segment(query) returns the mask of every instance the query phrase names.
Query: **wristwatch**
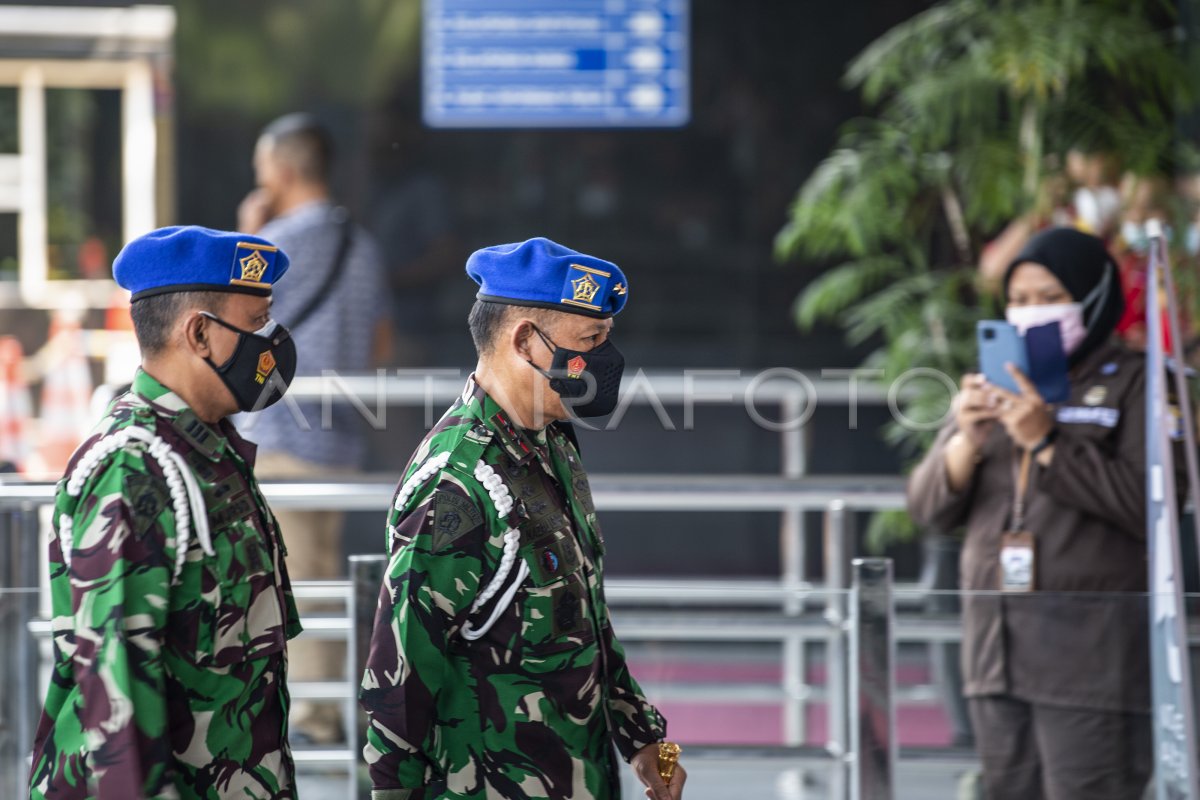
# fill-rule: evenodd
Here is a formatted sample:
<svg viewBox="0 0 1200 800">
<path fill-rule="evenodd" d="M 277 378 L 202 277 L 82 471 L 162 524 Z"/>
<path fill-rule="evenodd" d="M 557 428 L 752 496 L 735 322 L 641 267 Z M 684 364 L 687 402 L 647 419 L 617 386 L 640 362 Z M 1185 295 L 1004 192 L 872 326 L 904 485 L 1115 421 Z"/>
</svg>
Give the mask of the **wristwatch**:
<svg viewBox="0 0 1200 800">
<path fill-rule="evenodd" d="M 1030 453 L 1031 457 L 1035 457 L 1041 452 L 1054 444 L 1059 432 L 1056 426 L 1050 430 L 1041 440 L 1030 449 Z"/>
</svg>

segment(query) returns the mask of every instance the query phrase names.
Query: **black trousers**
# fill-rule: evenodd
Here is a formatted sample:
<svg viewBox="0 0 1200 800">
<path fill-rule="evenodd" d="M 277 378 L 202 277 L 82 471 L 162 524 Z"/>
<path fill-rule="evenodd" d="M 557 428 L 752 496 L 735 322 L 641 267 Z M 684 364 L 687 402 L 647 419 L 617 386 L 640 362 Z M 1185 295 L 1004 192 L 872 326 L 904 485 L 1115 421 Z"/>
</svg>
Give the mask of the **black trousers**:
<svg viewBox="0 0 1200 800">
<path fill-rule="evenodd" d="M 982 760 L 984 795 L 988 800 L 1140 800 L 1153 767 L 1151 715 L 1066 708 L 1027 703 L 1007 696 L 987 696 L 968 700 L 975 732 L 977 752 Z"/>
</svg>

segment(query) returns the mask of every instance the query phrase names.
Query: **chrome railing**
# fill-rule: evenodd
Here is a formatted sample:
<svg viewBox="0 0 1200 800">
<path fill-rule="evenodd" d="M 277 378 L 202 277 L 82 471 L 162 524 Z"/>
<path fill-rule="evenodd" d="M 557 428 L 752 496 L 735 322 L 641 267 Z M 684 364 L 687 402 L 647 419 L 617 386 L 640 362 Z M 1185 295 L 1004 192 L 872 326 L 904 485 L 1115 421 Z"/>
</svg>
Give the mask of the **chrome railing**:
<svg viewBox="0 0 1200 800">
<path fill-rule="evenodd" d="M 891 479 L 863 479 L 860 493 L 853 492 L 845 480 L 768 478 L 762 481 L 705 476 L 695 485 L 685 477 L 594 476 L 598 509 L 693 508 L 692 502 L 717 510 L 825 509 L 827 585 L 789 585 L 787 580 L 738 582 L 610 580 L 607 588 L 620 636 L 626 642 L 712 641 L 779 642 L 783 647 L 782 683 L 775 691 L 753 686 L 696 687 L 673 694 L 669 686 L 652 687 L 664 697 L 782 699 L 785 710 L 785 744 L 797 747 L 805 742 L 805 711 L 812 702 L 826 701 L 833 710 L 827 749 L 837 764 L 853 762 L 850 688 L 847 659 L 856 617 L 849 602 L 851 542 L 849 515 L 856 508 L 896 507 L 902 500 Z M 41 690 L 35 685 L 39 664 L 37 641 L 49 638 L 49 620 L 36 615 L 41 557 L 40 511 L 54 498 L 52 483 L 8 483 L 0 486 L 0 552 L 6 553 L 3 588 L 21 588 L 24 631 L 18 631 L 9 620 L 0 661 L 0 685 L 23 687 L 9 698 L 23 705 L 6 716 L 11 728 L 0 740 L 0 771 L 25 778 L 20 769 L 2 769 L 28 754 Z M 294 589 L 299 597 L 340 601 L 346 608 L 345 615 L 305 617 L 305 637 L 349 639 L 347 680 L 290 684 L 293 697 L 344 702 L 348 720 L 357 718 L 356 688 L 382 575 L 382 556 L 355 556 L 350 559 L 351 581 L 297 582 Z M 358 482 L 264 482 L 263 491 L 272 506 L 305 509 L 385 508 L 394 486 L 379 479 Z M 301 764 L 346 767 L 352 787 L 357 781 L 355 765 L 361 742 L 352 741 L 348 748 L 296 749 L 296 759 Z M 829 652 L 829 684 L 824 692 L 806 685 L 803 674 L 807 647 L 820 642 Z M 735 625 L 718 613 L 694 610 L 699 606 L 742 606 Z M 763 608 L 760 625 L 744 609 Z M 779 613 L 787 614 L 787 624 L 779 624 Z"/>
<path fill-rule="evenodd" d="M 782 464 L 775 475 L 592 475 L 591 482 L 596 505 L 601 511 L 774 511 L 780 513 L 780 579 L 717 583 L 680 579 L 648 581 L 608 580 L 607 591 L 622 640 L 631 642 L 739 640 L 779 642 L 783 647 L 782 681 L 778 688 L 727 685 L 678 691 L 695 697 L 713 697 L 712 689 L 731 695 L 784 699 L 784 752 L 794 755 L 806 740 L 806 710 L 813 702 L 826 701 L 839 711 L 831 720 L 828 746 L 821 751 L 843 767 L 852 761 L 848 666 L 855 605 L 848 602 L 854 543 L 852 512 L 902 507 L 902 479 L 892 476 L 812 477 L 807 474 L 806 426 L 785 424 L 773 427 L 780 437 Z M 811 403 L 879 405 L 890 400 L 879 386 L 778 370 L 772 375 L 746 375 L 734 370 L 699 370 L 680 374 L 636 374 L 625 378 L 622 403 L 684 406 L 683 427 L 694 406 L 742 404 L 752 395 L 755 408 L 777 405 L 780 420 L 797 420 Z M 291 684 L 293 696 L 345 702 L 348 720 L 356 716 L 357 654 L 365 644 L 380 582 L 378 559 L 352 557 L 350 568 L 357 580 L 295 583 L 297 595 L 345 602 L 345 616 L 306 617 L 304 637 L 349 638 L 346 681 Z M 298 378 L 289 391 L 289 399 L 355 404 L 368 417 L 387 406 L 424 407 L 427 426 L 461 390 L 466 373 L 458 370 L 397 371 L 377 376 Z M 9 557 L 0 573 L 0 587 L 38 587 L 40 570 L 39 510 L 53 502 L 54 484 L 0 481 L 0 552 Z M 381 512 L 389 505 L 396 475 L 367 475 L 348 481 L 264 482 L 263 491 L 274 508 Z M 50 634 L 48 620 L 27 613 L 25 630 L 15 636 L 28 646 L 0 649 L 0 679 L 16 671 L 32 682 L 38 660 L 37 640 Z M 825 584 L 806 583 L 804 514 L 810 510 L 825 513 Z M 355 786 L 356 742 L 346 749 L 296 750 L 299 763 L 346 767 Z M 0 728 L 0 776 L 12 772 L 5 767 L 30 749 L 31 727 Z M 804 673 L 807 652 L 814 643 L 826 647 L 834 659 L 825 691 L 806 684 Z M 774 609 L 775 623 L 765 617 L 759 625 L 744 616 L 734 625 L 695 609 L 713 605 Z M 41 700 L 37 686 L 21 691 L 25 720 Z M 919 635 L 956 635 L 958 624 L 948 619 L 945 632 L 923 629 Z M 25 611 L 46 607 L 25 592 Z M 661 684 L 652 688 L 669 697 L 677 690 Z M 10 795 L 1 779 L 0 794 Z M 838 784 L 848 792 L 853 782 Z M 779 624 L 781 609 L 787 624 Z"/>
</svg>

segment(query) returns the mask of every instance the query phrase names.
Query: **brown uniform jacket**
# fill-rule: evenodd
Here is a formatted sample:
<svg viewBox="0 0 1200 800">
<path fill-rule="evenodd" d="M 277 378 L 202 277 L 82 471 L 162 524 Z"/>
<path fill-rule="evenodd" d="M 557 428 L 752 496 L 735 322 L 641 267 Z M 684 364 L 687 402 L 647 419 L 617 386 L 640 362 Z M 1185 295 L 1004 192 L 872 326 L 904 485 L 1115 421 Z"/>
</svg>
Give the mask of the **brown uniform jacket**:
<svg viewBox="0 0 1200 800">
<path fill-rule="evenodd" d="M 1026 502 L 1026 527 L 1035 537 L 1035 592 L 1028 594 L 980 594 L 963 597 L 963 662 L 966 696 L 1005 694 L 1029 702 L 1108 711 L 1149 711 L 1150 699 L 1147 588 L 1144 357 L 1111 343 L 1097 349 L 1072 370 L 1070 401 L 1055 407 L 1059 432 L 1050 466 L 1033 463 Z M 969 485 L 958 494 L 949 488 L 944 461 L 944 445 L 957 428 L 951 422 L 909 478 L 908 509 L 918 523 L 949 532 L 965 524 L 966 536 L 960 563 L 961 588 L 968 592 L 993 592 L 998 588 L 1000 538 L 1011 522 L 1019 453 L 1000 425 L 991 432 Z"/>
</svg>

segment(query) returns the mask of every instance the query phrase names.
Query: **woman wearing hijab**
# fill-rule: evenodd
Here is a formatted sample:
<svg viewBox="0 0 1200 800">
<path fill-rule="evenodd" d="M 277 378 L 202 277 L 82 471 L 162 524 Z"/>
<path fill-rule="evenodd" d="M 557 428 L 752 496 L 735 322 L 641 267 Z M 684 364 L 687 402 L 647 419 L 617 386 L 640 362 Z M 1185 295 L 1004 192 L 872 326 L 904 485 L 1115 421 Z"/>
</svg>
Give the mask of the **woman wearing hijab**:
<svg viewBox="0 0 1200 800">
<path fill-rule="evenodd" d="M 988 384 L 980 374 L 963 376 L 953 419 L 910 477 L 907 506 L 916 522 L 947 532 L 966 527 L 960 570 L 964 599 L 963 670 L 988 800 L 1137 800 L 1152 770 L 1146 548 L 1144 357 L 1123 348 L 1112 336 L 1124 307 L 1116 264 L 1099 239 L 1073 229 L 1055 227 L 1034 236 L 1004 273 L 1007 320 L 1020 330 L 1058 321 L 1069 366 L 1070 399 L 1059 405 L 1047 404 L 1027 378 L 1010 367 L 1021 393 L 1013 393 Z"/>
</svg>

